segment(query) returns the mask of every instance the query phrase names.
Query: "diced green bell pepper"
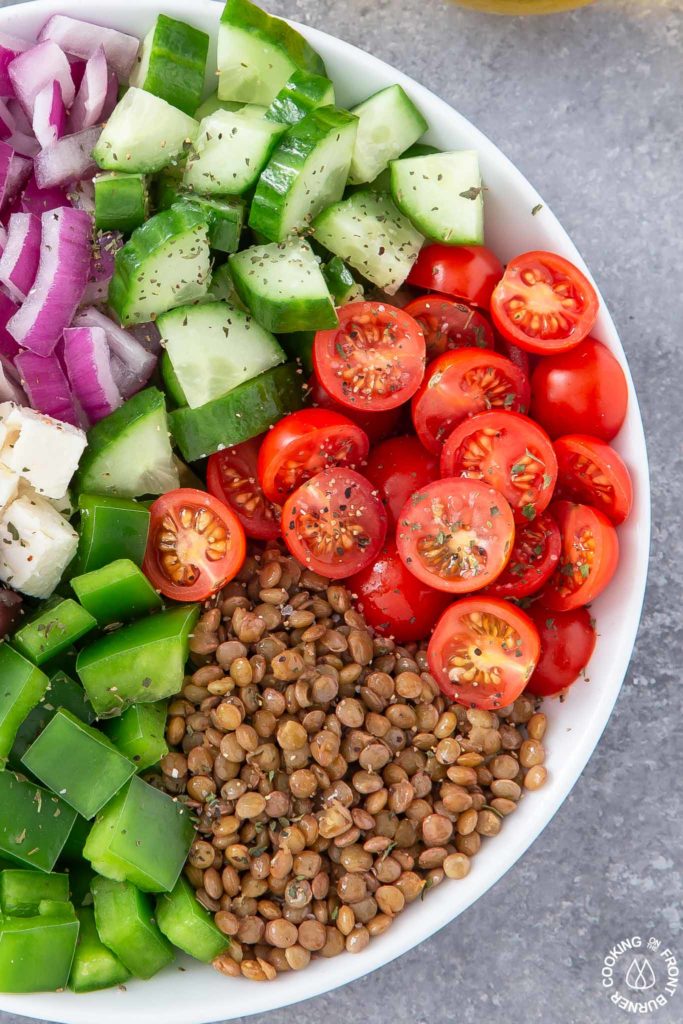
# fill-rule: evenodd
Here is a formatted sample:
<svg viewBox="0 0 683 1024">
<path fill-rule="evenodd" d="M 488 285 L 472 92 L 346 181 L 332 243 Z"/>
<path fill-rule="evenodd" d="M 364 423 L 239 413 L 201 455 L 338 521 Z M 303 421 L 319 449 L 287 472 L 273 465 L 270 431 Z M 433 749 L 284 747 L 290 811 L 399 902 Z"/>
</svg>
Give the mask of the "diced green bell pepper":
<svg viewBox="0 0 683 1024">
<path fill-rule="evenodd" d="M 66 987 L 74 955 L 79 929 L 79 921 L 71 904 L 42 901 L 37 915 L 29 917 L 0 917 L 0 992 L 27 992 L 60 990 Z"/>
<path fill-rule="evenodd" d="M 194 837 L 194 828 L 187 808 L 135 776 L 98 815 L 84 847 L 84 855 L 100 875 L 120 881 L 127 880 L 145 891 L 156 892 L 170 891 L 177 880 Z"/>
<path fill-rule="evenodd" d="M 48 676 L 3 641 L 0 645 L 0 771 L 3 769 L 21 724 L 43 696 L 49 684 Z"/>
<path fill-rule="evenodd" d="M 87 724 L 92 723 L 96 717 L 82 686 L 64 672 L 58 671 L 50 679 L 48 687 L 42 700 L 32 709 L 19 728 L 9 756 L 9 762 L 14 768 L 21 769 L 21 758 L 55 714 L 60 706 L 66 708 Z"/>
<path fill-rule="evenodd" d="M 22 758 L 22 762 L 29 771 L 86 819 L 92 818 L 125 784 L 135 771 L 133 763 L 116 749 L 112 742 L 99 731 L 84 723 L 70 712 L 61 708 Z"/>
<path fill-rule="evenodd" d="M 117 622 L 124 622 L 141 617 L 162 607 L 162 599 L 135 563 L 128 559 L 118 559 L 108 565 L 72 579 L 71 585 L 83 607 L 97 620 L 97 624 L 102 627 Z"/>
<path fill-rule="evenodd" d="M 129 972 L 118 958 L 101 940 L 96 927 L 94 914 L 91 907 L 83 907 L 76 911 L 80 926 L 76 948 L 68 984 L 69 988 L 76 993 L 86 992 L 109 988 L 123 983 L 129 976 Z"/>
<path fill-rule="evenodd" d="M 91 828 L 93 824 L 80 815 L 77 815 L 72 829 L 65 844 L 59 859 L 59 868 L 65 866 L 69 870 L 84 863 L 83 856 L 83 849 Z"/>
<path fill-rule="evenodd" d="M 95 618 L 83 607 L 71 598 L 63 599 L 57 598 L 41 609 L 39 613 L 16 632 L 13 638 L 13 644 L 23 655 L 31 660 L 37 665 L 41 665 L 72 647 L 74 643 L 93 629 L 97 624 Z"/>
<path fill-rule="evenodd" d="M 9 771 L 0 772 L 0 852 L 16 863 L 23 864 L 48 872 L 52 870 L 63 848 L 76 819 L 76 812 L 57 796 Z"/>
<path fill-rule="evenodd" d="M 150 514 L 146 506 L 131 499 L 101 496 L 83 493 L 77 501 L 80 512 L 79 545 L 70 572 L 74 575 L 84 574 L 103 567 L 115 560 L 125 556 L 141 567 L 144 556 L 149 528 Z"/>
<path fill-rule="evenodd" d="M 189 604 L 148 617 L 100 638 L 79 653 L 76 666 L 77 672 L 95 710 L 100 717 L 111 717 L 119 714 L 130 705 L 137 702 L 153 702 L 176 694 L 182 687 L 185 665 L 188 655 L 189 636 L 198 618 L 199 610 L 197 605 Z"/>
<path fill-rule="evenodd" d="M 91 884 L 96 924 L 101 939 L 119 958 L 136 978 L 148 979 L 172 962 L 175 954 L 171 945 L 155 924 L 153 907 L 149 897 L 129 882 L 119 882 L 96 875 Z"/>
<path fill-rule="evenodd" d="M 104 730 L 119 751 L 133 762 L 138 772 L 158 763 L 168 750 L 165 738 L 165 731 L 167 706 L 165 701 L 133 705 L 119 717 L 106 720 L 103 724 Z"/>
<path fill-rule="evenodd" d="M 157 901 L 157 922 L 160 929 L 172 943 L 194 958 L 204 962 L 209 962 L 229 948 L 230 940 L 215 925 L 208 911 L 197 901 L 194 891 L 185 878 L 180 876 L 172 892 L 160 896 Z"/>
<path fill-rule="evenodd" d="M 0 874 L 0 908 L 5 915 L 26 917 L 37 915 L 40 901 L 69 902 L 69 875 L 61 873 L 47 873 L 26 869 L 5 869 Z"/>
<path fill-rule="evenodd" d="M 92 906 L 92 898 L 90 886 L 95 874 L 89 862 L 81 859 L 77 862 L 68 866 L 68 875 L 71 901 L 77 909 L 83 906 Z M 90 824 L 80 818 L 89 828 Z"/>
</svg>

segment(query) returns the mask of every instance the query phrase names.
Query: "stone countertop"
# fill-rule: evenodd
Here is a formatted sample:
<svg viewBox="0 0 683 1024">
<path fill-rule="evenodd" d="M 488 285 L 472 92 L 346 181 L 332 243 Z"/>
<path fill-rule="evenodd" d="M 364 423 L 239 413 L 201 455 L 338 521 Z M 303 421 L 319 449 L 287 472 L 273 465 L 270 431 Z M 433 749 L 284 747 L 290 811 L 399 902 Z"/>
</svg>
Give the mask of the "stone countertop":
<svg viewBox="0 0 683 1024">
<path fill-rule="evenodd" d="M 385 1020 L 411 1024 L 616 1024 L 631 1017 L 610 1004 L 600 985 L 601 959 L 613 943 L 633 933 L 658 934 L 683 960 L 681 851 L 683 808 L 677 726 L 680 703 L 681 604 L 683 589 L 681 394 L 683 387 L 680 310 L 683 68 L 683 5 L 680 0 L 600 0 L 596 6 L 554 17 L 505 19 L 478 14 L 438 0 L 271 0 L 272 11 L 324 29 L 379 56 L 433 90 L 479 126 L 528 176 L 568 230 L 591 269 L 615 318 L 635 378 L 648 438 L 654 501 L 653 550 L 648 595 L 636 650 L 620 699 L 596 752 L 568 800 L 522 860 L 476 904 L 436 936 L 374 974 L 331 994 L 251 1020 L 252 1024 L 318 1024 L 330 1015 L 346 1024 Z M 659 1024 L 683 1021 L 683 990 L 651 1016 Z M 27 1019 L 0 1013 L 0 1024 L 16 1024 Z"/>
</svg>

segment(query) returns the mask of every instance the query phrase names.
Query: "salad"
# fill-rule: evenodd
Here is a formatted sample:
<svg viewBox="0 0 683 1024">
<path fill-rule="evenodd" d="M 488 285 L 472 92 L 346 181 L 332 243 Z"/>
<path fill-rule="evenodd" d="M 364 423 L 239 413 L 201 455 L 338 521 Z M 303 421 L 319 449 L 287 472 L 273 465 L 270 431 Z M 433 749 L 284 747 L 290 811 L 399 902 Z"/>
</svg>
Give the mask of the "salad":
<svg viewBox="0 0 683 1024">
<path fill-rule="evenodd" d="M 268 981 L 319 956 L 361 952 L 409 904 L 446 879 L 464 879 L 483 840 L 497 835 L 523 795 L 546 781 L 542 699 L 561 694 L 581 676 L 596 643 L 590 604 L 610 583 L 619 558 L 617 527 L 629 516 L 633 498 L 629 471 L 610 444 L 626 418 L 627 384 L 619 362 L 591 333 L 599 310 L 596 292 L 581 271 L 556 253 L 527 251 L 504 265 L 484 243 L 484 190 L 476 151 L 442 152 L 422 141 L 429 124 L 399 84 L 342 110 L 321 58 L 296 30 L 245 0 L 227 0 L 217 33 L 217 92 L 206 97 L 208 34 L 160 13 L 144 40 L 71 17 L 52 16 L 33 41 L 0 34 L 0 683 L 0 991 L 93 990 L 153 976 L 183 951 L 228 976 Z"/>
</svg>

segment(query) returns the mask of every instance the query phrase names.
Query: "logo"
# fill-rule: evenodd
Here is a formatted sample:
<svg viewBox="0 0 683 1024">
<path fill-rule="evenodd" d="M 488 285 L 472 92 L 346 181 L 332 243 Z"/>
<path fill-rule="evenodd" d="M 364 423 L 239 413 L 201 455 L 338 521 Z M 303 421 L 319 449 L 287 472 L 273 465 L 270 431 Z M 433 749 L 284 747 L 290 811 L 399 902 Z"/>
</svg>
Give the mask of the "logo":
<svg viewBox="0 0 683 1024">
<path fill-rule="evenodd" d="M 602 961 L 601 976 L 602 985 L 613 1004 L 628 1013 L 642 1016 L 666 1006 L 677 992 L 679 981 L 679 969 L 676 955 L 663 941 L 653 935 L 646 939 L 636 934 L 613 945 Z"/>
</svg>

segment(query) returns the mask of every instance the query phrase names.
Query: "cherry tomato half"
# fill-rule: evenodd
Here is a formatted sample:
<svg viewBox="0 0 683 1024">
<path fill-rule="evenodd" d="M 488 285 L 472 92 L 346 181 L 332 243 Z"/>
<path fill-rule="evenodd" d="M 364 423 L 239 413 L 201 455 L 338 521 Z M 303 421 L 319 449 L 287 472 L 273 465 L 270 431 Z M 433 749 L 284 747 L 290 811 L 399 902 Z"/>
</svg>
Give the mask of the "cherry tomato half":
<svg viewBox="0 0 683 1024">
<path fill-rule="evenodd" d="M 628 389 L 624 373 L 618 361 L 604 345 L 589 336 L 571 350 L 548 357 L 540 361 L 531 378 L 532 400 L 532 416 L 538 420 L 552 438 L 579 431 L 609 442 L 618 432 L 627 413 Z"/>
<path fill-rule="evenodd" d="M 425 341 L 421 330 L 413 318 L 402 310 L 381 302 L 355 302 L 338 309 L 339 326 L 331 330 L 317 332 L 313 349 L 313 362 L 316 375 L 325 388 L 342 406 L 372 412 L 398 407 L 413 395 L 422 381 L 425 365 Z"/>
<path fill-rule="evenodd" d="M 458 423 L 477 413 L 492 409 L 501 409 L 526 412 L 529 402 L 529 384 L 522 372 L 509 360 L 493 351 L 470 348 L 445 353 L 429 365 L 423 382 L 412 401 L 412 415 L 415 429 L 423 445 L 438 455 L 445 440 Z"/>
<path fill-rule="evenodd" d="M 503 570 L 511 553 L 515 530 L 512 510 L 503 495 L 480 481 L 446 478 L 428 485 L 413 494 L 399 515 L 396 537 L 398 551 L 408 569 L 425 583 L 437 589 L 453 593 L 466 593 L 480 589 L 493 581 Z"/>
<path fill-rule="evenodd" d="M 519 607 L 498 598 L 479 595 L 460 600 L 447 609 L 437 624 L 428 647 L 428 660 L 431 672 L 442 691 L 450 699 L 464 706 L 493 709 L 511 704 L 526 686 L 538 660 L 540 649 L 538 632 L 532 620 Z"/>
<path fill-rule="evenodd" d="M 440 463 L 442 476 L 455 476 L 483 480 L 501 492 L 509 502 L 517 519 L 530 520 L 545 509 L 551 500 L 557 475 L 557 461 L 552 444 L 544 430 L 526 416 L 512 412 L 493 411 L 480 413 L 458 424 L 448 438 L 442 450 Z"/>
<path fill-rule="evenodd" d="M 565 611 L 587 604 L 598 596 L 610 582 L 617 566 L 619 551 L 616 530 L 604 513 L 585 505 L 560 500 L 552 503 L 549 510 L 557 522 L 562 536 L 562 551 L 559 565 L 542 594 L 543 603 L 552 610 Z"/>
<path fill-rule="evenodd" d="M 528 612 L 539 632 L 541 649 L 539 660 L 526 688 L 527 692 L 542 697 L 554 695 L 564 690 L 577 680 L 590 659 L 595 648 L 596 636 L 594 625 L 588 610 L 583 607 L 564 612 L 552 611 L 540 604 L 534 604 Z"/>
<path fill-rule="evenodd" d="M 383 505 L 369 481 L 353 470 L 336 467 L 324 470 L 301 485 L 285 502 L 282 517 L 283 534 L 290 552 L 303 564 L 320 574 L 333 579 L 341 579 L 356 573 L 374 562 L 384 542 L 387 528 L 387 516 Z"/>
<path fill-rule="evenodd" d="M 229 507 L 211 494 L 192 488 L 179 488 L 163 495 L 154 501 L 150 508 L 150 529 L 142 569 L 155 588 L 168 598 L 178 601 L 202 601 L 219 590 L 239 572 L 245 559 L 246 549 L 245 533 L 239 519 Z"/>
<path fill-rule="evenodd" d="M 557 493 L 559 497 L 591 505 L 603 511 L 615 525 L 622 523 L 629 515 L 633 501 L 633 487 L 628 469 L 616 451 L 598 438 L 577 434 L 560 437 L 554 444 L 559 469 Z"/>
<path fill-rule="evenodd" d="M 258 481 L 257 462 L 261 439 L 254 438 L 236 446 L 211 454 L 207 466 L 207 488 L 209 492 L 232 509 L 240 520 L 247 536 L 258 540 L 271 540 L 280 536 L 280 506 L 269 501 L 265 496 Z"/>
<path fill-rule="evenodd" d="M 529 596 L 541 589 L 552 575 L 558 565 L 561 551 L 561 536 L 558 526 L 550 514 L 544 513 L 533 520 L 517 526 L 514 543 L 509 561 L 503 571 L 487 589 L 487 593 L 498 597 L 519 599 Z"/>
<path fill-rule="evenodd" d="M 491 314 L 497 330 L 509 341 L 531 352 L 545 355 L 574 348 L 588 334 L 596 320 L 598 309 L 598 298 L 594 288 L 582 272 L 570 262 L 557 254 L 541 251 L 534 251 L 517 256 L 507 265 L 503 277 L 494 290 L 491 301 Z"/>
<path fill-rule="evenodd" d="M 405 308 L 405 312 L 411 315 L 420 326 L 424 334 L 428 361 L 447 351 L 468 347 L 485 348 L 494 348 L 494 336 L 490 322 L 474 308 L 441 295 L 429 294 L 412 301 Z"/>
<path fill-rule="evenodd" d="M 344 415 L 324 409 L 304 409 L 283 417 L 264 437 L 258 457 L 258 476 L 264 493 L 269 500 L 280 503 L 301 484 L 322 470 L 334 465 L 355 467 L 364 461 L 369 451 L 369 440 L 364 431 Z"/>
<path fill-rule="evenodd" d="M 400 407 L 376 412 L 368 412 L 357 409 L 342 406 L 331 397 L 313 373 L 308 382 L 309 401 L 312 406 L 331 410 L 342 414 L 364 430 L 372 444 L 384 439 L 394 432 L 402 415 L 403 411 Z"/>
<path fill-rule="evenodd" d="M 396 526 L 399 515 L 406 502 L 413 493 L 427 484 L 436 480 L 439 475 L 439 465 L 437 457 L 425 449 L 413 434 L 389 439 L 374 447 L 371 451 L 363 471 L 365 476 L 375 485 L 387 510 L 390 527 Z"/>
<path fill-rule="evenodd" d="M 423 247 L 407 279 L 407 283 L 424 289 L 441 293 L 488 310 L 494 288 L 503 275 L 503 266 L 492 251 L 482 246 L 450 246 L 439 244 L 431 244 Z"/>
<path fill-rule="evenodd" d="M 399 557 L 394 541 L 389 539 L 373 564 L 349 579 L 347 585 L 357 597 L 357 604 L 368 625 L 383 636 L 391 637 L 401 644 L 416 642 L 427 636 L 451 599 L 449 595 L 427 586 L 410 572 Z"/>
</svg>

